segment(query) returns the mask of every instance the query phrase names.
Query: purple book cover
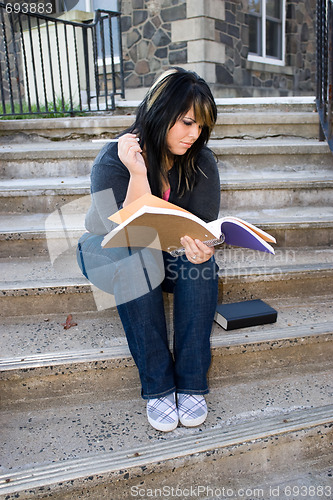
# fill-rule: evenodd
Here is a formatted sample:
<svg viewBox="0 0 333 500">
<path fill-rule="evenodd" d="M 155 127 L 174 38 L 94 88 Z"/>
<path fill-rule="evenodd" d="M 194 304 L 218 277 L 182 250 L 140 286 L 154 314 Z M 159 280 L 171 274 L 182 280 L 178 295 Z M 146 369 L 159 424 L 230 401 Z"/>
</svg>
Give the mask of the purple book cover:
<svg viewBox="0 0 333 500">
<path fill-rule="evenodd" d="M 273 247 L 256 235 L 235 222 L 224 221 L 221 226 L 221 230 L 225 237 L 225 243 L 233 246 L 237 246 L 266 252 L 270 253 L 274 253 Z"/>
</svg>

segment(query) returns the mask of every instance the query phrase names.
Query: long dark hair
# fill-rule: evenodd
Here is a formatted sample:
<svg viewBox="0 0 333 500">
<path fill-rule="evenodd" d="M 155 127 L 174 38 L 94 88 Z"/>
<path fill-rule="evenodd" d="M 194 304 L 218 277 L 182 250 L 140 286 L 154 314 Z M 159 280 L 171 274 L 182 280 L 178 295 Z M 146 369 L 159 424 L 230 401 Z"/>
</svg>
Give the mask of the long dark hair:
<svg viewBox="0 0 333 500">
<path fill-rule="evenodd" d="M 217 115 L 216 104 L 207 83 L 195 73 L 173 66 L 159 77 L 152 86 L 138 108 L 135 121 L 128 131 L 137 134 L 140 139 L 140 145 L 145 152 L 147 161 L 148 177 L 152 192 L 157 196 L 162 196 L 163 179 L 167 181 L 167 172 L 169 152 L 166 141 L 168 132 L 173 125 L 193 107 L 196 121 L 202 126 L 201 133 L 199 137 L 184 155 L 175 156 L 174 161 L 179 175 L 178 191 L 179 195 L 183 195 L 185 191 L 193 189 L 195 173 L 197 168 L 197 158 L 200 151 L 207 142 L 216 121 Z"/>
</svg>

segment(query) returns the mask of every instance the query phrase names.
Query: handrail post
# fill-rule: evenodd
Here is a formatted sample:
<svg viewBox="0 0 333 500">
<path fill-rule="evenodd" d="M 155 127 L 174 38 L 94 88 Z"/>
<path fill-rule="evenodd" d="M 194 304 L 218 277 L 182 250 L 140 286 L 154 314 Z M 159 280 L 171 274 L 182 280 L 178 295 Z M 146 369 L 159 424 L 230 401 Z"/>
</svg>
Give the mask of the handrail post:
<svg viewBox="0 0 333 500">
<path fill-rule="evenodd" d="M 317 0 L 316 12 L 317 26 L 317 48 L 316 52 L 317 56 L 316 65 L 317 69 L 316 76 L 316 104 L 320 122 L 319 127 L 319 141 L 326 140 L 333 153 L 333 139 L 332 116 L 333 82 L 333 0 Z"/>
</svg>

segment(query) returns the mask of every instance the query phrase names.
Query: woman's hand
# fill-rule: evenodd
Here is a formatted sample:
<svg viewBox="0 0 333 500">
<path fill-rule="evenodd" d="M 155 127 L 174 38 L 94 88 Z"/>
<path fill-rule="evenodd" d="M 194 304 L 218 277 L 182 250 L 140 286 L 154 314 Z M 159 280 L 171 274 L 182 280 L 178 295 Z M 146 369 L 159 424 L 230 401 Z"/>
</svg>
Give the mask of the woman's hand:
<svg viewBox="0 0 333 500">
<path fill-rule="evenodd" d="M 128 133 L 120 137 L 118 141 L 118 154 L 119 158 L 123 164 L 127 167 L 131 175 L 147 175 L 147 170 L 144 159 L 142 155 L 142 150 L 137 139 L 136 135 Z"/>
<path fill-rule="evenodd" d="M 209 247 L 199 240 L 197 239 L 194 240 L 188 236 L 181 237 L 181 243 L 185 249 L 186 256 L 189 261 L 195 264 L 200 264 L 207 261 L 214 255 L 215 251 L 214 247 Z"/>
<path fill-rule="evenodd" d="M 118 141 L 118 155 L 120 160 L 127 168 L 130 174 L 130 178 L 125 199 L 122 205 L 125 207 L 145 194 L 151 192 L 148 180 L 146 164 L 142 155 L 142 150 L 138 142 L 136 135 L 128 133 L 120 137 Z"/>
</svg>

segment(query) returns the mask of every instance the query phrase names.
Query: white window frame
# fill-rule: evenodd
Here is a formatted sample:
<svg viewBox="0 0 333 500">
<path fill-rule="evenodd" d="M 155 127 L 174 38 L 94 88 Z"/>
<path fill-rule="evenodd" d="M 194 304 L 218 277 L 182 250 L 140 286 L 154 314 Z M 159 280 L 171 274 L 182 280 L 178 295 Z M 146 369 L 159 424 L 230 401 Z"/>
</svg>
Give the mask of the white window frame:
<svg viewBox="0 0 333 500">
<path fill-rule="evenodd" d="M 85 6 L 86 12 L 93 12 L 93 0 L 85 0 Z M 115 55 L 114 58 L 114 64 L 119 64 L 120 60 L 120 59 L 119 55 Z M 107 65 L 111 65 L 111 57 L 106 57 L 105 60 L 105 64 Z M 98 58 L 97 63 L 98 61 L 98 66 L 103 66 L 103 60 L 102 58 Z"/>
<path fill-rule="evenodd" d="M 262 13 L 261 20 L 262 47 L 262 53 L 265 55 L 261 56 L 257 54 L 249 52 L 248 55 L 248 60 L 250 61 L 281 66 L 285 66 L 285 34 L 286 12 L 286 0 L 282 0 L 282 15 L 281 24 L 282 30 L 281 37 L 281 43 L 282 59 L 279 59 L 268 56 L 266 56 L 266 0 L 261 0 Z"/>
</svg>

